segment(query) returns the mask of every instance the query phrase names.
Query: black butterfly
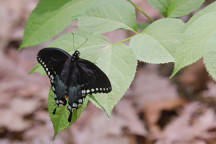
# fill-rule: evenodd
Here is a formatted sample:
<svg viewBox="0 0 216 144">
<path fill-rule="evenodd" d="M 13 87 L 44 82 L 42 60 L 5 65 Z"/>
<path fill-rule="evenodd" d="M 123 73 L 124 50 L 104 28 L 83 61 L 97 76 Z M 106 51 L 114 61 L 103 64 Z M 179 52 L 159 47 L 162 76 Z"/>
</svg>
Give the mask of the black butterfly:
<svg viewBox="0 0 216 144">
<path fill-rule="evenodd" d="M 61 105 L 65 106 L 68 101 L 68 109 L 70 113 L 68 118 L 68 122 L 71 122 L 73 110 L 78 109 L 78 106 L 82 104 L 86 95 L 96 93 L 108 93 L 112 90 L 111 84 L 108 78 L 104 72 L 99 69 L 96 65 L 89 61 L 84 59 L 79 58 L 80 53 L 76 50 L 72 56 L 63 50 L 56 48 L 45 48 L 40 50 L 37 56 L 37 61 L 42 65 L 50 79 L 52 87 L 54 93 L 55 101 L 57 106 Z M 56 111 L 56 107 L 52 113 L 55 114 Z M 67 98 L 68 95 L 68 100 Z"/>
</svg>

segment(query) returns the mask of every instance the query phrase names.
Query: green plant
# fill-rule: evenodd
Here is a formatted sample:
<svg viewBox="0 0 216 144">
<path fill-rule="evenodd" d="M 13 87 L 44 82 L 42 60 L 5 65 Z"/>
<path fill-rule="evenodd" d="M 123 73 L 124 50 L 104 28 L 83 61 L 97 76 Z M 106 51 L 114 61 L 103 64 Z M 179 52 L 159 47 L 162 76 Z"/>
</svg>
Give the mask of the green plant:
<svg viewBox="0 0 216 144">
<path fill-rule="evenodd" d="M 136 70 L 137 60 L 156 64 L 174 62 L 175 66 L 172 77 L 181 69 L 191 64 L 204 57 L 205 65 L 210 75 L 215 79 L 216 77 L 216 22 L 216 2 L 209 5 L 192 16 L 188 22 L 184 23 L 179 17 L 187 15 L 198 8 L 203 4 L 204 0 L 148 0 L 149 4 L 159 10 L 164 17 L 158 20 L 154 20 L 130 0 L 65 0 L 58 1 L 56 0 L 41 0 L 28 19 L 26 26 L 22 44 L 20 48 L 36 45 L 44 42 L 52 38 L 76 20 L 78 20 L 78 25 L 79 31 L 74 31 L 75 35 L 75 39 L 74 44 L 72 41 L 73 37 L 70 32 L 53 41 L 49 46 L 62 48 L 71 54 L 87 37 L 88 41 L 78 50 L 81 52 L 81 57 L 90 60 L 100 67 L 108 76 L 112 82 L 113 91 L 106 95 L 100 94 L 88 96 L 82 107 L 73 113 L 73 120 L 69 125 L 67 121 L 68 112 L 65 107 L 61 107 L 57 114 L 52 116 L 52 111 L 55 104 L 52 91 L 50 90 L 48 102 L 49 113 L 55 130 L 54 137 L 62 130 L 68 127 L 79 118 L 82 112 L 90 101 L 98 107 L 103 110 L 110 116 L 113 108 L 124 94 L 134 77 Z M 116 29 L 123 29 L 131 31 L 135 33 L 135 35 L 126 39 L 113 44 L 109 43 L 101 34 L 107 32 L 115 30 Z M 147 25 L 143 25 L 144 30 L 139 34 L 137 30 L 140 25 L 136 24 L 136 18 L 135 9 L 142 13 L 152 23 Z M 36 65 L 32 72 L 44 73 L 40 65 Z M 122 43 L 130 40 L 129 47 Z"/>
</svg>

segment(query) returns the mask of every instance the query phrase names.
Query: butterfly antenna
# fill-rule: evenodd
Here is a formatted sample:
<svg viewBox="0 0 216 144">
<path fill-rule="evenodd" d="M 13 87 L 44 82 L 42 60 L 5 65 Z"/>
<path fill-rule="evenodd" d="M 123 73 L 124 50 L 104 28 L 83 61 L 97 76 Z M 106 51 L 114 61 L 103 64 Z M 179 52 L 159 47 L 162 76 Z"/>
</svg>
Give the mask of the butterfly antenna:
<svg viewBox="0 0 216 144">
<path fill-rule="evenodd" d="M 75 51 L 74 41 L 74 36 L 75 38 L 74 33 L 75 32 L 72 32 L 73 38 L 73 48 Z"/>
<path fill-rule="evenodd" d="M 81 48 L 88 40 L 88 38 L 85 39 L 85 40 L 77 49 Z"/>
</svg>

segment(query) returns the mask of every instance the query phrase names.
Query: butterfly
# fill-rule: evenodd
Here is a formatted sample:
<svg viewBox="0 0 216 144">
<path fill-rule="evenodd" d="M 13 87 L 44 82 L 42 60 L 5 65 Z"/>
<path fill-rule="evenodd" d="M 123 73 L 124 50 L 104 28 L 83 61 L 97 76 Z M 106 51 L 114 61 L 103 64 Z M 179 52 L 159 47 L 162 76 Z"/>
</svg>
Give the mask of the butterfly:
<svg viewBox="0 0 216 144">
<path fill-rule="evenodd" d="M 56 112 L 56 108 L 61 105 L 65 106 L 67 104 L 67 108 L 69 112 L 68 122 L 71 122 L 72 116 L 72 112 L 77 109 L 82 105 L 85 98 L 88 94 L 105 93 L 109 93 L 112 89 L 110 81 L 104 72 L 98 67 L 93 63 L 87 60 L 80 58 L 80 53 L 77 49 L 72 55 L 61 49 L 57 48 L 43 48 L 38 52 L 37 59 L 44 69 L 50 80 L 52 88 L 54 95 L 56 106 L 53 111 L 54 115 Z"/>
</svg>

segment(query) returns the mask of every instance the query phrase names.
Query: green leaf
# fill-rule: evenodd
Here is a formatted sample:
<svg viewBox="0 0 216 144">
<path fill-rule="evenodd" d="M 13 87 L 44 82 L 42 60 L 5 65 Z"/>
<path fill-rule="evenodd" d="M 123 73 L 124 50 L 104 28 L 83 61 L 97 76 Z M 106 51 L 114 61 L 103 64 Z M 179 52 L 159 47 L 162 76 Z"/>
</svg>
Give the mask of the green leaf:
<svg viewBox="0 0 216 144">
<path fill-rule="evenodd" d="M 177 17 L 184 16 L 199 8 L 204 2 L 206 0 L 171 0 L 168 10 L 167 15 L 169 17 Z"/>
<path fill-rule="evenodd" d="M 182 34 L 184 30 L 184 24 L 181 20 L 169 18 L 165 18 L 165 19 L 158 20 L 153 23 L 146 28 L 142 33 L 132 38 L 130 45 L 134 51 L 134 52 L 139 60 L 151 63 L 157 63 L 157 64 L 161 63 L 174 62 L 175 60 L 175 56 L 179 54 L 176 52 L 176 48 L 182 43 L 181 38 L 182 40 Z"/>
<path fill-rule="evenodd" d="M 205 8 L 198 12 L 190 18 L 188 22 L 187 21 L 187 25 L 189 25 L 196 20 L 202 16 L 211 12 L 216 12 L 216 2 L 214 2 L 209 5 L 205 7 Z"/>
<path fill-rule="evenodd" d="M 106 112 L 106 110 L 97 100 L 93 95 L 89 95 L 88 97 L 89 101 L 90 101 L 97 107 Z M 107 116 L 110 117 L 110 115 Z M 108 113 L 108 112 L 107 111 L 107 113 Z"/>
<path fill-rule="evenodd" d="M 51 89 L 50 90 L 48 100 L 48 109 L 49 113 L 54 129 L 54 135 L 53 139 L 55 139 L 56 135 L 61 131 L 67 128 L 72 124 L 78 119 L 85 108 L 87 107 L 88 103 L 88 99 L 86 98 L 83 103 L 78 109 L 73 112 L 72 116 L 72 120 L 69 124 L 68 121 L 69 111 L 67 109 L 67 105 L 65 106 L 61 106 L 57 107 L 55 116 L 53 113 L 53 111 L 56 106 L 55 100 L 54 99 L 54 95 Z"/>
<path fill-rule="evenodd" d="M 148 3 L 152 5 L 152 6 L 160 11 L 163 16 L 168 17 L 179 17 L 184 16 L 199 8 L 204 2 L 204 0 L 148 0 Z"/>
<path fill-rule="evenodd" d="M 135 54 L 138 60 L 150 63 L 152 63 L 156 64 L 161 63 L 174 62 L 174 58 L 170 55 L 166 48 L 157 40 L 156 40 L 152 37 L 146 34 L 139 34 L 135 36 L 134 36 L 131 41 L 130 43 L 130 47 L 132 47 Z"/>
<path fill-rule="evenodd" d="M 215 34 L 207 41 L 206 46 L 206 47 L 204 55 L 204 60 L 205 66 L 208 72 L 213 78 L 215 81 L 216 79 L 216 34 Z"/>
<path fill-rule="evenodd" d="M 176 54 L 176 61 L 174 70 L 172 76 L 174 76 L 178 71 L 184 67 L 189 65 L 195 62 L 201 58 L 203 56 L 205 47 L 207 41 L 216 31 L 216 26 L 215 28 L 216 22 L 216 12 L 212 12 L 198 18 L 193 22 L 186 26 L 183 37 L 183 42 L 176 50 L 178 54 L 177 56 Z"/>
<path fill-rule="evenodd" d="M 75 31 L 68 33 L 53 41 L 49 46 L 50 47 L 56 47 L 61 48 L 66 51 L 70 54 L 73 54 L 75 50 L 79 49 L 83 57 L 84 58 L 89 59 L 93 61 L 95 61 L 102 50 L 101 47 L 104 47 L 109 44 L 108 40 L 105 38 L 101 36 L 97 35 L 92 35 L 91 33 L 80 31 Z M 74 44 L 73 42 L 74 40 Z"/>
<path fill-rule="evenodd" d="M 91 32 L 95 34 L 98 34 L 108 32 L 117 29 L 121 28 L 126 29 L 133 31 L 136 31 L 136 14 L 134 9 L 127 1 L 123 0 L 100 0 L 99 2 L 87 10 L 83 17 L 80 17 L 78 23 L 80 30 Z"/>
<path fill-rule="evenodd" d="M 142 36 L 139 35 L 134 37 L 131 42 L 130 46 L 134 49 L 138 59 L 148 62 L 154 63 L 158 63 L 167 62 L 171 61 L 168 56 L 161 52 L 162 48 L 166 49 L 169 54 L 175 59 L 175 67 L 173 73 L 171 77 L 173 77 L 180 69 L 193 63 L 200 59 L 203 55 L 205 47 L 207 41 L 216 31 L 216 12 L 211 12 L 198 18 L 193 22 L 188 25 L 184 25 L 184 23 L 180 20 L 174 19 L 168 18 L 170 19 L 163 19 L 156 21 L 152 24 L 147 27 L 143 32 Z"/>
<path fill-rule="evenodd" d="M 156 21 L 147 27 L 143 32 L 144 33 L 149 35 L 153 37 L 163 45 L 171 55 L 175 58 L 178 54 L 176 51 L 176 48 L 180 46 L 182 44 L 182 40 L 183 34 L 185 28 L 185 24 L 181 20 L 172 18 L 165 18 Z"/>
<path fill-rule="evenodd" d="M 102 47 L 107 46 L 105 45 L 109 44 L 107 40 L 104 37 L 95 35 L 94 36 L 90 35 L 90 33 L 78 31 L 74 31 L 63 35 L 56 40 L 52 41 L 48 47 L 53 47 L 60 48 L 66 51 L 71 54 L 79 47 L 82 45 L 82 48 L 78 50 L 81 52 L 82 56 L 88 59 L 95 61 L 100 53 Z M 46 74 L 44 70 L 40 64 L 38 64 L 32 69 L 31 73 L 35 73 L 33 72 L 39 73 L 43 75 L 47 75 Z M 88 52 L 87 53 L 84 51 L 88 50 Z M 73 42 L 74 39 L 74 44 Z"/>
<path fill-rule="evenodd" d="M 27 21 L 26 25 L 23 39 L 22 43 L 21 48 L 36 45 L 42 43 L 50 39 L 55 36 L 60 32 L 71 24 L 75 19 L 86 11 L 86 9 L 92 5 L 96 4 L 96 3 L 101 0 L 90 0 L 92 1 L 86 0 L 54 0 L 56 1 L 50 0 L 40 0 L 39 4 L 37 6 L 32 13 Z"/>
<path fill-rule="evenodd" d="M 111 114 L 113 108 L 122 97 L 126 91 L 129 87 L 134 77 L 136 70 L 136 64 L 137 62 L 135 56 L 131 50 L 126 45 L 120 44 L 115 44 L 113 45 L 109 45 L 103 48 L 103 53 L 102 51 L 100 55 L 96 61 L 96 63 L 108 76 L 110 80 L 112 85 L 112 89 L 111 93 L 105 94 L 96 94 L 95 97 L 100 104 L 104 107 L 108 115 L 112 115 Z"/>
<path fill-rule="evenodd" d="M 40 64 L 38 62 L 34 67 L 28 74 L 32 74 L 37 71 L 40 67 Z"/>
<path fill-rule="evenodd" d="M 38 63 L 34 66 L 34 67 L 29 73 L 29 74 L 38 73 L 42 75 L 46 75 L 46 73 L 42 66 Z"/>
<path fill-rule="evenodd" d="M 110 80 L 112 85 L 112 92 L 107 94 L 98 94 L 94 95 L 95 99 L 95 104 L 107 112 L 107 115 L 110 116 L 112 110 L 116 103 L 119 101 L 126 91 L 134 77 L 136 69 L 136 60 L 135 56 L 131 50 L 126 45 L 120 44 L 111 44 L 104 38 L 100 36 L 92 35 L 88 33 L 84 32 L 76 32 L 74 36 L 74 44 L 72 43 L 73 35 L 74 34 L 70 33 L 66 34 L 59 38 L 53 41 L 50 45 L 52 47 L 57 47 L 61 48 L 65 50 L 71 54 L 73 53 L 75 49 L 79 49 L 80 53 L 81 53 L 80 57 L 89 60 L 97 65 L 101 69 L 106 73 Z M 78 48 L 83 42 L 82 47 Z M 73 49 L 73 44 L 75 47 Z"/>
<path fill-rule="evenodd" d="M 144 30 L 148 25 L 149 27 L 149 23 L 146 23 L 142 24 L 137 24 L 137 29 L 142 30 Z"/>
<path fill-rule="evenodd" d="M 169 6 L 170 0 L 147 0 L 148 3 L 155 8 L 160 11 L 163 16 L 167 17 L 167 11 Z"/>
</svg>

